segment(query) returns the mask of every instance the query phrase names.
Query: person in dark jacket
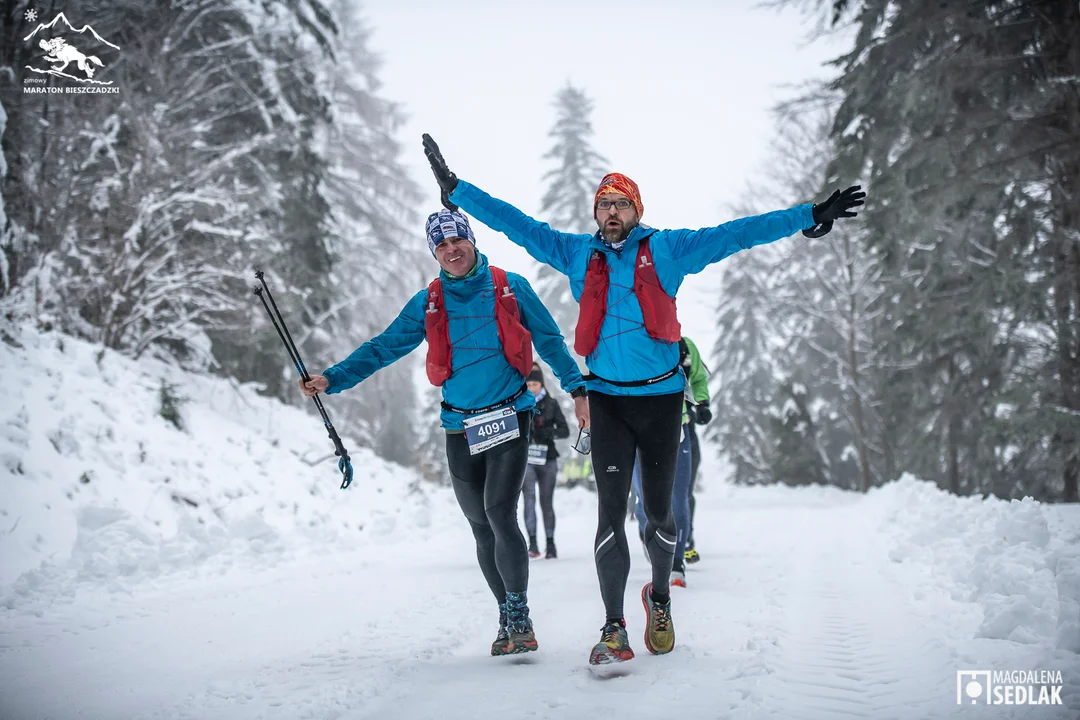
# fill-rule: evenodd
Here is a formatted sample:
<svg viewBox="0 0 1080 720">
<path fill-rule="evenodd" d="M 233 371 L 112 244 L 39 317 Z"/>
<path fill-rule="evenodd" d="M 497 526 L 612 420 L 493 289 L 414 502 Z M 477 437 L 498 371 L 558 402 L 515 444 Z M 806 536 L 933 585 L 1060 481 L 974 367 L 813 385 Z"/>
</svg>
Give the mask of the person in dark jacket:
<svg viewBox="0 0 1080 720">
<path fill-rule="evenodd" d="M 523 503 L 526 528 L 529 538 L 529 554 L 533 559 L 540 556 L 537 538 L 537 522 L 535 506 L 536 488 L 540 488 L 540 502 L 546 538 L 546 559 L 553 559 L 558 557 L 554 541 L 555 517 L 553 497 L 558 471 L 555 440 L 568 438 L 570 431 L 558 402 L 547 393 L 542 370 L 535 362 L 532 371 L 527 379 L 528 388 L 536 398 L 536 408 L 532 423 L 528 462 L 523 487 Z"/>
</svg>

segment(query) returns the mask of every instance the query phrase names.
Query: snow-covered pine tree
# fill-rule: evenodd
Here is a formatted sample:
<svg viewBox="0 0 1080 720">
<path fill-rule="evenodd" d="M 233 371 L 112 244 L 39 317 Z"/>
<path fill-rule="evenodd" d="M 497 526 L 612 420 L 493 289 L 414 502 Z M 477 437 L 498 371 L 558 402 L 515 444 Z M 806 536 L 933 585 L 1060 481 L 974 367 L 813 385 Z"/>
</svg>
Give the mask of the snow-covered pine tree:
<svg viewBox="0 0 1080 720">
<path fill-rule="evenodd" d="M 322 0 L 252 3 L 235 0 L 183 0 L 172 3 L 116 2 L 105 6 L 75 0 L 64 8 L 71 17 L 91 20 L 96 31 L 124 48 L 123 63 L 107 62 L 100 74 L 124 89 L 122 104 L 104 98 L 10 94 L 11 83 L 0 84 L 9 118 L 2 137 L 9 173 L 3 190 L 9 221 L 2 236 L 5 308 L 23 308 L 23 315 L 137 355 L 150 351 L 214 367 L 241 380 L 263 382 L 268 392 L 299 402 L 293 369 L 251 290 L 255 268 L 265 270 L 280 307 L 311 370 L 317 372 L 384 326 L 412 289 L 416 257 L 407 238 L 416 191 L 401 167 L 394 138 L 401 112 L 378 96 L 377 66 L 364 42 L 367 33 L 352 4 L 340 4 L 341 23 Z M 403 458 L 409 452 L 397 432 L 411 438 L 414 404 L 410 369 L 405 364 L 369 388 L 395 398 L 386 416 L 362 422 L 371 409 L 356 395 L 343 402 L 339 419 L 354 408 L 364 440 Z M 3 12 L 3 37 L 23 37 L 22 2 Z M 4 59 L 20 80 L 29 43 L 4 44 Z"/>
<path fill-rule="evenodd" d="M 812 241 L 800 236 L 738 254 L 724 262 L 724 290 L 718 310 L 719 331 L 714 356 L 714 396 L 718 408 L 710 434 L 733 463 L 737 482 L 827 483 L 847 488 L 862 488 L 874 483 L 874 396 L 872 322 L 880 294 L 871 253 L 866 251 L 855 230 L 840 222 L 825 238 Z M 828 138 L 831 116 L 826 108 L 808 114 L 805 108 L 779 108 L 776 113 L 778 128 L 764 176 L 747 190 L 748 200 L 732 214 L 738 218 L 816 198 L 832 151 Z M 827 108 L 827 97 L 818 99 Z"/>
<path fill-rule="evenodd" d="M 865 491 L 880 481 L 879 428 L 875 411 L 878 367 L 873 335 L 883 292 L 878 261 L 866 245 L 863 231 L 858 223 L 837 223 L 829 234 L 811 242 L 799 235 L 785 243 L 789 249 L 785 272 L 774 299 L 785 306 L 786 334 L 791 339 L 796 367 L 788 369 L 799 384 L 809 393 L 825 481 L 833 485 Z M 788 197 L 781 205 L 822 198 L 834 188 L 820 188 L 834 151 L 829 136 L 832 118 L 825 96 L 820 109 L 809 113 L 801 104 L 780 107 L 776 114 L 778 131 L 773 148 L 769 172 Z"/>
<path fill-rule="evenodd" d="M 266 272 L 281 311 L 305 360 L 318 372 L 324 346 L 320 332 L 310 332 L 315 320 L 329 314 L 342 301 L 326 276 L 339 257 L 327 187 L 332 151 L 327 139 L 333 125 L 332 95 L 328 80 L 339 61 L 335 52 L 340 27 L 327 6 L 319 0 L 238 5 L 251 25 L 250 59 L 242 69 L 252 74 L 239 79 L 256 94 L 247 104 L 259 117 L 270 142 L 250 158 L 232 165 L 253 194 L 252 210 L 257 210 L 258 225 L 247 232 L 246 277 L 240 278 L 246 289 L 253 281 L 249 273 L 256 268 Z M 296 374 L 260 304 L 246 292 L 244 302 L 229 318 L 234 327 L 212 333 L 214 355 L 222 364 L 225 372 L 247 381 L 256 380 L 265 384 L 267 392 L 298 403 L 302 399 L 295 390 Z"/>
<path fill-rule="evenodd" d="M 379 60 L 367 45 L 370 32 L 362 16 L 360 4 L 349 0 L 335 0 L 331 6 L 339 28 L 334 47 L 335 64 L 325 71 L 332 121 L 325 140 L 333 149 L 324 187 L 330 207 L 331 231 L 327 236 L 335 261 L 320 281 L 332 294 L 329 308 L 308 320 L 306 336 L 317 346 L 313 349 L 326 365 L 344 358 L 362 342 L 384 330 L 425 280 L 420 269 L 433 265 L 423 237 L 422 220 L 414 210 L 421 193 L 403 167 L 397 133 L 404 120 L 400 107 L 380 95 Z M 415 463 L 418 440 L 417 393 L 414 382 L 416 355 L 397 361 L 349 393 L 333 398 L 343 420 L 382 456 L 406 464 Z"/>
<path fill-rule="evenodd" d="M 723 290 L 716 308 L 718 336 L 710 364 L 713 371 L 710 381 L 714 417 L 705 435 L 731 463 L 734 472 L 733 481 L 742 484 L 770 484 L 777 481 L 775 472 L 777 443 L 770 407 L 775 404 L 780 391 L 777 378 L 781 374 L 783 345 L 777 324 L 779 308 L 772 300 L 774 286 L 781 273 L 782 255 L 773 247 L 766 246 L 738 254 L 724 261 Z M 754 214 L 754 210 L 743 207 L 739 215 Z"/>
<path fill-rule="evenodd" d="M 63 227 L 74 164 L 69 154 L 71 137 L 78 132 L 80 104 L 72 98 L 22 92 L 25 78 L 34 76 L 29 67 L 44 54 L 35 44 L 23 40 L 38 24 L 51 21 L 53 17 L 26 16 L 32 4 L 27 0 L 5 3 L 0 13 L 0 71 L 6 78 L 0 85 L 0 104 L 6 117 L 5 129 L 1 137 L 6 173 L 0 176 L 0 193 L 4 197 L 5 217 L 0 229 L 0 294 L 3 314 L 20 320 L 33 319 L 48 329 L 58 325 L 61 306 L 58 283 L 64 275 L 57 252 L 65 236 Z M 74 15 L 82 11 L 87 3 L 74 0 L 63 7 L 66 13 Z"/>
<path fill-rule="evenodd" d="M 887 478 L 910 469 L 954 491 L 1076 500 L 1080 465 L 1080 207 L 1080 102 L 1074 88 L 1080 65 L 1074 38 L 1080 34 L 1080 10 L 1075 3 L 961 3 L 830 0 L 819 5 L 856 25 L 855 46 L 838 63 L 842 73 L 832 86 L 844 96 L 833 130 L 838 149 L 835 177 L 859 176 L 873 185 L 874 195 L 864 215 L 870 243 L 881 259 L 887 291 L 880 342 L 885 365 L 893 371 L 882 408 Z"/>
<path fill-rule="evenodd" d="M 317 188 L 309 153 L 321 103 L 301 63 L 282 61 L 299 34 L 308 33 L 310 43 L 323 46 L 332 31 L 318 2 L 254 5 L 228 0 L 146 3 L 123 0 L 112 4 L 74 3 L 64 11 L 92 21 L 96 31 L 125 48 L 122 62 L 107 56 L 99 76 L 123 88 L 123 103 L 103 97 L 62 96 L 28 101 L 16 113 L 15 131 L 33 156 L 16 164 L 22 191 L 13 246 L 29 249 L 14 275 L 24 294 L 32 299 L 32 316 L 137 356 L 150 350 L 207 363 L 208 349 L 229 372 L 245 368 L 256 354 L 233 331 L 252 327 L 255 308 L 250 292 L 252 259 L 271 256 L 274 249 L 311 239 L 287 233 L 285 201 L 300 188 Z M 305 205 L 315 214 L 302 224 L 318 226 L 322 205 L 313 194 Z M 324 263 L 317 243 L 297 266 Z M 48 116 L 47 134 L 34 129 Z"/>
<path fill-rule="evenodd" d="M 548 185 L 541 204 L 542 217 L 553 227 L 566 232 L 590 233 L 596 230 L 593 214 L 593 199 L 597 185 L 605 173 L 607 160 L 595 151 L 592 145 L 593 129 L 591 119 L 593 104 L 584 91 L 568 83 L 555 95 L 556 120 L 549 134 L 554 143 L 543 157 L 555 164 L 543 177 Z M 572 295 L 567 277 L 546 265 L 540 265 L 537 272 L 536 291 L 559 325 L 573 355 L 573 341 L 578 315 L 578 306 Z M 582 367 L 582 360 L 575 355 Z"/>
</svg>

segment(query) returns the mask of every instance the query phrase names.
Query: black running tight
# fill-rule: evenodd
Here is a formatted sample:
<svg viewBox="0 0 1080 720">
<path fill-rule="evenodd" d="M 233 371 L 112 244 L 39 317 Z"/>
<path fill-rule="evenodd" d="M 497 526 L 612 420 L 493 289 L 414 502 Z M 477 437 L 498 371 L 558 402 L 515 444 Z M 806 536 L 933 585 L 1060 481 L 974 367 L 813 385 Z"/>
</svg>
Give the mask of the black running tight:
<svg viewBox="0 0 1080 720">
<path fill-rule="evenodd" d="M 499 603 L 506 602 L 506 592 L 525 592 L 528 584 L 528 559 L 526 542 L 517 522 L 517 500 L 521 493 L 528 455 L 528 437 L 531 426 L 531 411 L 517 413 L 521 436 L 475 455 L 470 455 L 466 439 L 463 433 L 446 433 L 446 451 L 453 488 L 460 507 L 470 523 L 476 543 L 478 561 L 487 583 Z"/>
<path fill-rule="evenodd" d="M 671 501 L 678 447 L 680 442 L 683 393 L 649 396 L 615 396 L 589 391 L 591 417 L 593 466 L 596 479 L 599 512 L 594 554 L 607 620 L 623 618 L 623 602 L 630 564 L 630 555 L 624 528 L 636 451 L 640 451 L 642 479 L 642 496 L 646 518 L 645 540 L 651 561 L 653 586 L 657 593 L 667 593 L 677 535 L 671 508 Z"/>
</svg>

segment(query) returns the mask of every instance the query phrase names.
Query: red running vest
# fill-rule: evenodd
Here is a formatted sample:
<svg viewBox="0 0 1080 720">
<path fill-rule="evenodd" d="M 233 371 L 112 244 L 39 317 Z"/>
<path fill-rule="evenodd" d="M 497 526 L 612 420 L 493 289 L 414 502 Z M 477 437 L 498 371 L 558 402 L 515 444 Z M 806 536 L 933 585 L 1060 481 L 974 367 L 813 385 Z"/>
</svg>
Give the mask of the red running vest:
<svg viewBox="0 0 1080 720">
<path fill-rule="evenodd" d="M 677 317 L 676 301 L 664 291 L 657 276 L 649 246 L 649 237 L 640 242 L 635 269 L 633 290 L 641 308 L 646 331 L 655 341 L 678 342 L 681 338 L 681 327 Z M 606 301 L 610 282 L 605 255 L 599 251 L 594 251 L 588 265 L 583 291 L 580 299 L 579 318 L 575 333 L 575 351 L 585 358 L 598 347 L 601 327 L 606 314 Z"/>
<path fill-rule="evenodd" d="M 521 324 L 519 305 L 509 286 L 505 271 L 492 266 L 490 270 L 495 294 L 495 315 L 499 339 L 507 362 L 525 378 L 531 372 L 533 360 L 531 333 Z M 449 321 L 444 302 L 441 279 L 437 278 L 428 285 L 428 306 L 425 319 L 426 338 L 428 343 L 426 370 L 429 381 L 436 386 L 441 386 L 451 375 L 452 347 L 449 336 Z"/>
</svg>

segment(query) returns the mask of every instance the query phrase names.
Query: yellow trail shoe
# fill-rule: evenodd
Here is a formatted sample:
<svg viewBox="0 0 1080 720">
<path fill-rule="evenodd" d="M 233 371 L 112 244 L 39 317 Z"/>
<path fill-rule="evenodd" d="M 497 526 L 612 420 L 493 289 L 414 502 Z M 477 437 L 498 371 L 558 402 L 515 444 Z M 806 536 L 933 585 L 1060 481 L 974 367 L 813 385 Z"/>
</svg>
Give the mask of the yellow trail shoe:
<svg viewBox="0 0 1080 720">
<path fill-rule="evenodd" d="M 687 564 L 694 564 L 700 561 L 700 555 L 696 549 L 691 548 L 684 551 L 684 559 Z"/>
<path fill-rule="evenodd" d="M 594 646 L 590 654 L 589 665 L 603 665 L 630 660 L 634 658 L 634 653 L 629 645 L 627 633 L 625 627 L 625 620 L 621 619 L 617 621 L 608 621 L 603 628 L 601 641 Z"/>
<path fill-rule="evenodd" d="M 654 654 L 666 654 L 673 650 L 675 643 L 674 629 L 670 609 L 670 594 L 667 602 L 655 602 L 652 597 L 652 583 L 648 583 L 642 589 L 642 601 L 647 614 L 647 622 L 644 638 L 647 649 Z"/>
</svg>

